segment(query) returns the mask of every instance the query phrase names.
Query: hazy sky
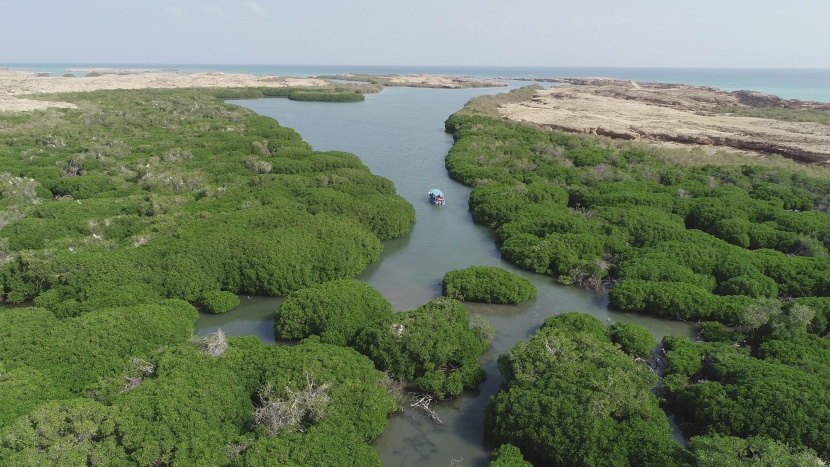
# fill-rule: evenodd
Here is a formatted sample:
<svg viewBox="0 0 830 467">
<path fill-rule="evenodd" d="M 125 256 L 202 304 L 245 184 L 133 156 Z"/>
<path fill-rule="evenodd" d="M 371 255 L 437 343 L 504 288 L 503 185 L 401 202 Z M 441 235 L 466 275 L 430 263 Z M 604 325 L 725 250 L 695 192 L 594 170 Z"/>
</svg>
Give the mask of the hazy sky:
<svg viewBox="0 0 830 467">
<path fill-rule="evenodd" d="M 257 0 L 253 1 L 209 0 L 0 0 L 0 62 L 33 62 L 196 64 L 426 65 L 748 67 L 830 68 L 830 0 L 417 0 Z"/>
</svg>

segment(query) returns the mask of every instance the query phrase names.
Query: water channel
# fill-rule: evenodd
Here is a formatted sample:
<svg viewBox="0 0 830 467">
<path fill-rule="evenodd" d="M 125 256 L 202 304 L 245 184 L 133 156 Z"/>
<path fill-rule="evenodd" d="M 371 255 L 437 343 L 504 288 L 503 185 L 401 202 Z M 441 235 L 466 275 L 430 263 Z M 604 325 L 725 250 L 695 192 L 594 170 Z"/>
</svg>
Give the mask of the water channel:
<svg viewBox="0 0 830 467">
<path fill-rule="evenodd" d="M 490 229 L 473 223 L 466 204 L 471 189 L 448 178 L 443 161 L 452 144 L 452 137 L 444 132 L 444 120 L 476 95 L 506 92 L 508 88 L 451 90 L 406 88 L 386 88 L 380 94 L 368 95 L 365 102 L 345 104 L 297 102 L 284 99 L 266 99 L 233 101 L 294 129 L 317 150 L 338 150 L 355 153 L 375 173 L 393 181 L 398 193 L 415 206 L 417 220 L 409 236 L 384 242 L 383 257 L 356 278 L 378 289 L 398 311 L 411 310 L 441 295 L 440 280 L 447 271 L 475 265 L 501 266 L 531 280 L 539 289 L 538 297 L 517 306 L 465 304 L 471 311 L 487 318 L 496 329 L 493 347 L 483 355 L 481 362 L 489 377 L 478 390 L 434 406 L 444 424 L 435 424 L 423 413 L 414 409 L 392 416 L 383 434 L 371 443 L 383 459 L 383 466 L 443 466 L 459 460 L 463 466 L 487 466 L 489 453 L 483 447 L 483 412 L 491 396 L 496 394 L 502 381 L 495 360 L 518 342 L 531 336 L 546 317 L 569 311 L 587 312 L 607 323 L 622 321 L 643 325 L 659 339 L 666 334 L 693 334 L 694 330 L 682 322 L 608 311 L 606 297 L 555 283 L 552 278 L 521 270 L 501 259 Z M 244 297 L 241 307 L 222 315 L 202 315 L 197 324 L 197 334 L 208 334 L 220 327 L 228 335 L 256 335 L 265 342 L 273 343 L 273 313 L 282 298 Z M 441 188 L 448 202 L 443 206 L 430 205 L 426 197 L 430 188 Z"/>
</svg>

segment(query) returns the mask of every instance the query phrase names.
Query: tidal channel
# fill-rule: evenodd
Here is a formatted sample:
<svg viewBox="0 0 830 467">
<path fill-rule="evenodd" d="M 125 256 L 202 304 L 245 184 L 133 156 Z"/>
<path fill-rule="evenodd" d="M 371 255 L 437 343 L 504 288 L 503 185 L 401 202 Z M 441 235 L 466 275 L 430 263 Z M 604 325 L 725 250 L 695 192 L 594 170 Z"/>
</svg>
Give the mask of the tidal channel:
<svg viewBox="0 0 830 467">
<path fill-rule="evenodd" d="M 384 466 L 441 466 L 455 464 L 480 467 L 488 465 L 489 451 L 483 447 L 483 414 L 490 397 L 498 392 L 502 380 L 497 367 L 497 357 L 533 334 L 547 317 L 570 311 L 590 313 L 608 324 L 621 321 L 642 325 L 660 339 L 667 334 L 693 335 L 695 331 L 683 322 L 615 312 L 607 309 L 607 297 L 569 286 L 558 285 L 551 277 L 521 270 L 502 260 L 494 243 L 492 230 L 473 223 L 467 203 L 471 188 L 450 179 L 444 166 L 444 159 L 452 145 L 452 137 L 444 131 L 444 120 L 477 95 L 507 92 L 509 88 L 495 88 L 452 90 L 389 87 L 359 103 L 314 103 L 275 99 L 230 101 L 277 120 L 281 125 L 295 130 L 318 151 L 336 150 L 354 153 L 375 173 L 393 181 L 398 193 L 415 206 L 417 221 L 409 235 L 385 242 L 382 258 L 356 278 L 378 289 L 398 311 L 412 310 L 441 295 L 440 282 L 446 272 L 475 265 L 503 267 L 533 281 L 539 290 L 538 297 L 517 306 L 464 303 L 470 310 L 487 318 L 496 330 L 492 348 L 481 357 L 488 378 L 477 391 L 433 405 L 443 424 L 435 423 L 421 411 L 408 408 L 403 412 L 392 416 L 383 434 L 370 443 L 382 457 Z M 282 298 L 243 297 L 241 306 L 223 315 L 202 315 L 197 323 L 197 333 L 204 335 L 221 327 L 227 335 L 256 335 L 266 343 L 274 343 L 273 313 Z M 446 196 L 446 205 L 436 206 L 428 203 L 427 192 L 432 188 L 440 188 Z"/>
</svg>

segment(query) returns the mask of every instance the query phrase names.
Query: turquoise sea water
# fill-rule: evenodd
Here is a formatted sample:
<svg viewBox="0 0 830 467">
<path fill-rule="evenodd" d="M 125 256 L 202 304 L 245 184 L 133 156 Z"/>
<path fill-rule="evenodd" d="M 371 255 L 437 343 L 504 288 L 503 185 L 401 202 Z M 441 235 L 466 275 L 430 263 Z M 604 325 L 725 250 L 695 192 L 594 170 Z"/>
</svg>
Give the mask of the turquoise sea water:
<svg viewBox="0 0 830 467">
<path fill-rule="evenodd" d="M 301 77 L 345 73 L 396 74 L 421 74 L 463 75 L 484 78 L 539 78 L 562 77 L 608 77 L 643 81 L 713 86 L 725 91 L 752 90 L 792 99 L 830 102 L 830 69 L 753 69 L 731 68 L 625 68 L 591 67 L 493 67 L 404 66 L 351 65 L 334 66 L 314 65 L 230 65 L 208 64 L 140 64 L 62 63 L 31 64 L 19 63 L 0 63 L 0 67 L 35 72 L 50 72 L 57 76 L 62 76 L 67 68 L 145 68 L 174 70 L 184 73 L 194 73 L 212 71 L 266 75 Z"/>
</svg>

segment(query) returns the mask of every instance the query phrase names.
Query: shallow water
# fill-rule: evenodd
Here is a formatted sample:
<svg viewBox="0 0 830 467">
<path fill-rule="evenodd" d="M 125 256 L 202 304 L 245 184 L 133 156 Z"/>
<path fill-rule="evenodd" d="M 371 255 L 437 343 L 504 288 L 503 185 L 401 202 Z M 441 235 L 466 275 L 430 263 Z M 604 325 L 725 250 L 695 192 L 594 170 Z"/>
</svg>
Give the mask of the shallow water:
<svg viewBox="0 0 830 467">
<path fill-rule="evenodd" d="M 472 222 L 466 203 L 471 189 L 448 178 L 443 161 L 452 144 L 452 137 L 444 132 L 443 121 L 472 97 L 487 93 L 505 92 L 506 88 L 455 90 L 387 88 L 379 94 L 368 95 L 365 102 L 344 104 L 298 102 L 282 99 L 267 99 L 234 101 L 297 131 L 317 150 L 341 150 L 355 153 L 372 171 L 393 181 L 398 193 L 415 206 L 417 222 L 408 236 L 384 242 L 383 257 L 356 278 L 376 288 L 400 311 L 413 309 L 441 295 L 440 282 L 446 272 L 474 265 L 501 266 L 533 281 L 540 292 L 536 298 L 516 306 L 466 303 L 468 309 L 487 318 L 496 329 L 493 347 L 484 354 L 481 361 L 488 377 L 478 390 L 433 406 L 444 424 L 433 423 L 423 412 L 412 409 L 391 417 L 384 433 L 371 443 L 383 459 L 383 466 L 425 466 L 448 465 L 454 460 L 463 460 L 464 466 L 486 466 L 489 454 L 483 447 L 483 412 L 491 396 L 497 392 L 502 381 L 496 363 L 498 355 L 507 352 L 516 342 L 528 339 L 547 317 L 569 311 L 587 312 L 607 323 L 621 321 L 637 323 L 649 329 L 658 339 L 667 334 L 689 334 L 695 332 L 685 323 L 609 311 L 604 296 L 557 284 L 549 277 L 521 270 L 502 260 L 493 240 L 493 231 Z M 204 334 L 221 327 L 228 335 L 256 335 L 266 342 L 273 343 L 272 315 L 281 298 L 243 297 L 242 306 L 223 315 L 202 315 L 197 324 L 197 333 Z M 427 192 L 432 188 L 442 189 L 447 201 L 443 207 L 428 203 Z"/>
</svg>

